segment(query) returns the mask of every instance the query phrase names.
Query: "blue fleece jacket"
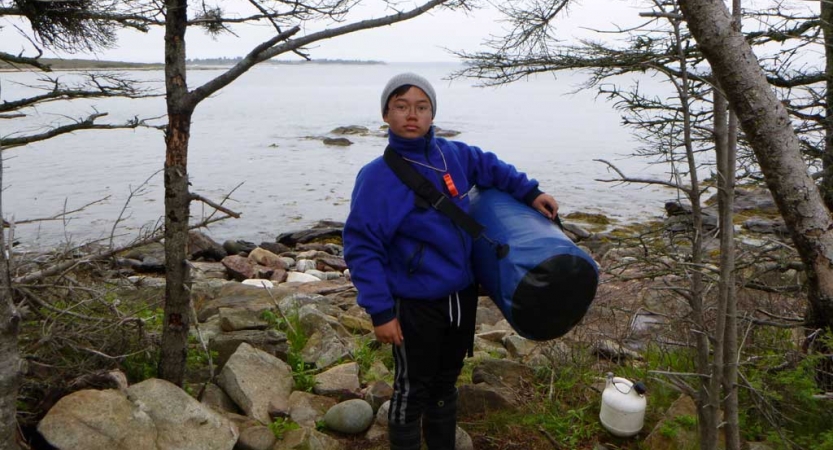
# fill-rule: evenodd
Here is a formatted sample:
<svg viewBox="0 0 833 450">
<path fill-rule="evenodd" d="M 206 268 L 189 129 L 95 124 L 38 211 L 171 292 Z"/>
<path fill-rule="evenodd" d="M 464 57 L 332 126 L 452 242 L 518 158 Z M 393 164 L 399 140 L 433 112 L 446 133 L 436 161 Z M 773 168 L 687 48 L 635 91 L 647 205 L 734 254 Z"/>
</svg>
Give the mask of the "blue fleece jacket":
<svg viewBox="0 0 833 450">
<path fill-rule="evenodd" d="M 472 284 L 474 277 L 470 259 L 473 239 L 438 210 L 418 204 L 416 196 L 379 157 L 362 168 L 358 174 L 352 195 L 350 211 L 344 230 L 344 256 L 358 292 L 358 304 L 368 312 L 375 326 L 384 324 L 395 318 L 394 298 L 433 299 L 447 296 Z M 469 208 L 468 191 L 474 186 L 498 188 L 529 204 L 541 193 L 537 182 L 498 159 L 496 155 L 461 142 L 435 138 L 433 128 L 424 138 L 406 139 L 389 132 L 389 145 L 403 157 L 440 169 L 444 167 L 443 157 L 459 194 L 452 200 L 467 213 Z M 450 198 L 449 191 L 440 172 L 417 164 L 411 165 Z"/>
</svg>

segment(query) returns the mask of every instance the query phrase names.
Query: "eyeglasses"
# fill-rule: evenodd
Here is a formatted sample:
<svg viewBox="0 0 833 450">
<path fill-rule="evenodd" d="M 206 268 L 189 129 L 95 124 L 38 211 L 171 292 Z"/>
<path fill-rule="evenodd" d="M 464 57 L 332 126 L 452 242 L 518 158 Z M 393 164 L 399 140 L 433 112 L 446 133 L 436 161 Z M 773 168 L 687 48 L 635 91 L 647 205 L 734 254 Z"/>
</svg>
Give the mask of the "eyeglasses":
<svg viewBox="0 0 833 450">
<path fill-rule="evenodd" d="M 399 103 L 391 106 L 390 111 L 395 114 L 402 117 L 406 117 L 410 115 L 412 110 L 416 116 L 428 116 L 432 114 L 432 109 L 430 105 L 423 104 L 419 104 L 412 106 L 405 103 Z"/>
</svg>

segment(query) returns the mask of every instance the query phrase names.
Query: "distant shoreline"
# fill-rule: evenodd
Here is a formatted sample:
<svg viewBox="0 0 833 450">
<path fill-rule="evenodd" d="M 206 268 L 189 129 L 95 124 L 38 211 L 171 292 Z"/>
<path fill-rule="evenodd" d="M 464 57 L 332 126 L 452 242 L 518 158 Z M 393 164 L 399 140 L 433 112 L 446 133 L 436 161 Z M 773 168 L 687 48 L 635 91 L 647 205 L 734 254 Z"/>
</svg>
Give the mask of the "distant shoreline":
<svg viewBox="0 0 833 450">
<path fill-rule="evenodd" d="M 82 59 L 72 59 L 40 58 L 39 62 L 50 67 L 53 71 L 58 70 L 62 71 L 101 70 L 164 70 L 164 63 L 139 63 L 119 61 L 113 61 Z M 263 64 L 281 65 L 385 65 L 384 61 L 364 60 L 323 59 L 308 61 L 292 61 L 272 60 Z M 241 58 L 213 58 L 209 59 L 195 59 L 186 61 L 186 67 L 194 69 L 210 69 L 226 67 L 230 67 L 239 62 Z M 21 70 L 10 64 L 0 63 L 0 72 L 12 72 Z"/>
</svg>

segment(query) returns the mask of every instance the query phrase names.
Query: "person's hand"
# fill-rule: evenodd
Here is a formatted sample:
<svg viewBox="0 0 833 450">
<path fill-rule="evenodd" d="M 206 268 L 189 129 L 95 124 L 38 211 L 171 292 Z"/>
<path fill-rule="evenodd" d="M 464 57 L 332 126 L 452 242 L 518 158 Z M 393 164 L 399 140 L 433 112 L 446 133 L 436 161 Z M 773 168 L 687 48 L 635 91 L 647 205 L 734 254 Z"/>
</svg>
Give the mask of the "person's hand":
<svg viewBox="0 0 833 450">
<path fill-rule="evenodd" d="M 374 327 L 376 340 L 381 343 L 391 343 L 398 346 L 401 345 L 404 340 L 398 319 L 394 318 L 394 319 L 384 324 Z"/>
<path fill-rule="evenodd" d="M 559 206 L 556 200 L 549 194 L 544 193 L 535 198 L 531 206 L 538 211 L 551 220 L 554 220 L 558 213 Z"/>
</svg>

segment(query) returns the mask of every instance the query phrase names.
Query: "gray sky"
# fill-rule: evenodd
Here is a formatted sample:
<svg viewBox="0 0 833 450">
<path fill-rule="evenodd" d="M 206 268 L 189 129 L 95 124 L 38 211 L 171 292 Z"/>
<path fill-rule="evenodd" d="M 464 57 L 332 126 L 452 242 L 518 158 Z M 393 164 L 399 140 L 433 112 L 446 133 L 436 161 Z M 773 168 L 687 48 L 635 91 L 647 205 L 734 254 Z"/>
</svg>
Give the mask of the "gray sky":
<svg viewBox="0 0 833 450">
<path fill-rule="evenodd" d="M 453 61 L 455 57 L 443 48 L 471 51 L 482 49 L 481 43 L 491 35 L 500 35 L 504 24 L 499 23 L 499 13 L 483 2 L 484 8 L 469 13 L 435 10 L 412 20 L 377 29 L 363 31 L 322 42 L 311 48 L 310 55 L 315 59 L 354 59 L 402 62 Z M 571 7 L 566 18 L 559 23 L 559 37 L 566 39 L 592 35 L 584 28 L 613 29 L 613 24 L 631 24 L 639 22 L 638 13 L 646 8 L 636 6 L 644 3 L 637 0 L 582 0 Z M 189 29 L 187 36 L 188 58 L 228 57 L 242 56 L 254 46 L 274 35 L 274 30 L 267 26 L 240 25 L 233 28 L 238 37 L 226 34 L 213 39 L 197 29 Z M 146 34 L 134 31 L 120 32 L 118 47 L 100 52 L 97 59 L 139 62 L 163 62 L 163 30 L 157 29 Z M 24 39 L 15 39 L 12 27 L 7 27 L 2 31 L 4 43 L 1 50 L 16 54 L 28 47 Z M 377 17 L 391 13 L 378 7 L 366 6 L 351 13 L 352 19 Z M 74 58 L 89 58 L 93 55 L 59 55 Z M 252 10 L 240 10 L 244 14 L 253 14 Z M 405 10 L 407 4 L 411 2 L 399 4 Z M 45 54 L 49 58 L 55 54 Z"/>
</svg>

